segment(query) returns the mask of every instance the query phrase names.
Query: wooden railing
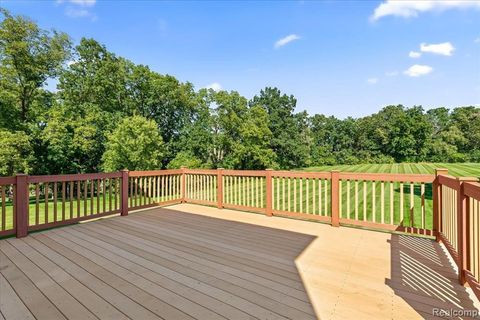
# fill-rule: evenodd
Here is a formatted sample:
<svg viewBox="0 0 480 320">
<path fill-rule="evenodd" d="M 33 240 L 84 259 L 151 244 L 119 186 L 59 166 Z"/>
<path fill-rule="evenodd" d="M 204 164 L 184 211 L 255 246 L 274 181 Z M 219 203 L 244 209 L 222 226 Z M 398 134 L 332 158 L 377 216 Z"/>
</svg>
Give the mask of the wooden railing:
<svg viewBox="0 0 480 320">
<path fill-rule="evenodd" d="M 125 180 L 129 181 L 126 187 L 128 200 L 128 210 L 134 210 L 156 206 L 172 204 L 181 202 L 182 198 L 182 184 L 183 170 L 156 170 L 154 171 L 125 171 L 126 176 Z"/>
<path fill-rule="evenodd" d="M 443 242 L 458 266 L 460 283 L 467 282 L 480 297 L 480 184 L 474 178 L 456 178 L 449 176 L 447 170 L 437 170 L 436 175 L 410 174 L 390 174 L 327 172 L 299 172 L 266 170 L 262 171 L 216 170 L 192 170 L 183 168 L 177 170 L 125 171 L 108 173 L 44 176 L 33 176 L 21 175 L 0 178 L 0 236 L 26 236 L 29 232 L 115 214 L 128 215 L 129 211 L 150 207 L 184 202 L 250 211 L 264 214 L 320 221 L 336 226 L 352 226 L 430 236 L 435 236 L 437 240 Z"/>
<path fill-rule="evenodd" d="M 0 177 L 0 199 L 1 203 L 0 210 L 0 236 L 6 236 L 16 234 L 16 207 L 15 203 L 16 197 L 16 185 L 17 177 Z"/>
<path fill-rule="evenodd" d="M 480 185 L 477 178 L 456 178 L 447 175 L 447 172 L 443 172 L 437 176 L 438 186 L 438 196 L 439 208 L 437 240 L 443 242 L 458 267 L 459 282 L 462 284 L 468 283 L 476 295 L 480 298 Z"/>
</svg>

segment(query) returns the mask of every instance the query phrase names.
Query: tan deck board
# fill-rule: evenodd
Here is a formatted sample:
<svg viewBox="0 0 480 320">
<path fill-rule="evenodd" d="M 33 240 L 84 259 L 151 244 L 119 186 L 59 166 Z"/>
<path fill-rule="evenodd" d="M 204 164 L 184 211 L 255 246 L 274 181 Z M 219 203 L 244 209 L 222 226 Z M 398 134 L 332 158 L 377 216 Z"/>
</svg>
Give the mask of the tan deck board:
<svg viewBox="0 0 480 320">
<path fill-rule="evenodd" d="M 101 299 L 96 299 L 96 302 L 103 313 L 101 318 L 110 319 L 127 319 L 133 316 L 140 316 L 153 318 L 145 309 L 99 279 L 60 254 L 54 251 L 33 237 L 27 237 L 24 241 L 39 252 L 49 259 L 53 261 L 63 270 L 97 295 Z"/>
<path fill-rule="evenodd" d="M 152 253 L 144 245 L 132 245 L 124 242 L 121 237 L 105 236 L 102 229 L 98 234 L 91 230 L 98 227 L 96 225 L 89 227 L 88 231 L 84 230 L 84 232 L 106 243 L 109 243 L 117 248 L 116 252 L 124 256 L 133 258 L 145 266 L 158 270 L 161 274 L 165 275 L 189 287 L 205 294 L 222 302 L 227 306 L 231 306 L 232 311 L 235 307 L 240 310 L 244 310 L 252 316 L 258 317 L 264 319 L 278 319 L 282 318 L 277 315 L 272 311 L 250 302 L 221 288 L 216 287 L 210 284 L 206 276 L 197 271 L 196 274 L 189 273 L 181 264 L 168 264 L 165 259 Z M 228 317 L 231 319 L 237 316 L 232 314 Z"/>
<path fill-rule="evenodd" d="M 221 265 L 205 266 L 190 260 L 185 259 L 165 250 L 161 250 L 156 243 L 139 237 L 126 234 L 116 234 L 113 230 L 108 233 L 116 241 L 123 242 L 127 242 L 132 245 L 136 253 L 141 252 L 146 253 L 150 256 L 150 260 L 189 277 L 193 278 L 240 297 L 253 303 L 257 303 L 271 311 L 277 311 L 295 319 L 301 318 L 304 319 L 312 318 L 313 311 L 308 303 L 302 303 L 301 301 L 292 299 L 283 299 L 284 295 L 277 291 L 270 290 L 253 282 L 248 280 L 248 274 L 244 279 L 222 272 Z M 287 306 L 291 301 L 298 307 L 303 308 L 304 313 L 295 308 Z M 108 232 L 107 227 L 102 230 Z M 281 301 L 275 301 L 275 297 Z M 265 294 L 258 294 L 261 292 Z"/>
<path fill-rule="evenodd" d="M 189 313 L 200 318 L 207 318 L 216 319 L 221 317 L 207 309 L 181 296 L 182 292 L 188 292 L 188 290 L 184 290 L 179 286 L 165 286 L 168 288 L 178 288 L 177 293 L 164 288 L 155 281 L 155 277 L 151 277 L 149 272 L 143 272 L 140 266 L 126 260 L 116 257 L 109 251 L 98 247 L 94 247 L 91 243 L 76 237 L 74 234 L 67 234 L 61 231 L 56 231 L 54 235 L 49 234 L 48 237 L 59 242 L 72 244 L 72 250 L 82 255 L 86 258 L 107 269 L 119 276 L 119 277 L 132 283 L 163 302 L 158 306 L 162 311 L 162 317 L 169 319 L 186 319 L 193 318 L 180 310 L 187 308 Z M 125 263 L 121 263 L 122 259 Z"/>
<path fill-rule="evenodd" d="M 180 282 L 178 278 L 174 273 L 147 260 L 130 252 L 123 250 L 104 241 L 90 236 L 88 230 L 82 230 L 82 233 L 74 233 L 80 238 L 85 240 L 96 246 L 92 250 L 99 248 L 103 249 L 101 254 L 118 264 L 149 279 L 159 285 L 176 293 L 185 298 L 177 302 L 177 307 L 189 314 L 193 313 L 197 319 L 216 319 L 223 315 L 227 318 L 231 318 L 235 317 L 239 319 L 249 318 L 247 314 L 227 304 L 222 303 L 206 294 Z M 188 299 L 196 304 L 188 303 Z M 76 231 L 68 230 L 73 233 Z M 208 308 L 202 307 L 207 305 Z"/>
<path fill-rule="evenodd" d="M 13 297 L 5 298 L 6 300 L 2 297 L 2 300 L 10 304 L 1 311 L 6 315 L 13 314 L 15 316 L 13 309 L 18 306 L 11 306 L 10 303 L 17 303 L 20 299 L 35 318 L 48 319 L 66 319 L 55 306 L 50 301 L 6 255 L 0 249 L 0 269 L 3 276 L 13 289 L 17 298 Z M 26 314 L 23 310 L 19 308 L 19 312 Z M 10 294 L 14 294 L 11 291 Z M 10 310 L 12 312 L 6 312 Z"/>
<path fill-rule="evenodd" d="M 136 230 L 143 230 L 142 233 L 149 233 L 155 236 L 161 236 L 164 242 L 181 248 L 179 250 L 188 251 L 194 248 L 193 252 L 206 256 L 213 260 L 216 258 L 223 260 L 230 261 L 236 266 L 241 267 L 243 266 L 253 268 L 257 270 L 268 270 L 267 276 L 275 277 L 282 281 L 286 278 L 294 280 L 296 282 L 294 286 L 301 284 L 301 280 L 297 272 L 292 268 L 288 270 L 280 268 L 275 264 L 269 264 L 265 261 L 253 258 L 251 256 L 239 253 L 233 252 L 220 247 L 198 243 L 197 241 L 192 240 L 170 235 L 166 232 L 159 233 L 157 234 L 152 232 L 158 227 L 146 222 L 136 221 L 124 221 L 116 220 L 112 224 L 121 228 L 136 228 Z"/>
<path fill-rule="evenodd" d="M 131 214 L 127 217 L 116 217 L 30 234 L 27 238 L 0 240 L 0 319 L 86 319 L 90 318 L 109 319 L 316 319 L 411 319 L 432 318 L 433 307 L 473 309 L 479 307 L 470 290 L 459 285 L 456 273 L 443 248 L 432 240 L 346 228 L 333 228 L 327 225 L 193 205 L 182 204 L 166 208 L 157 208 Z"/>
<path fill-rule="evenodd" d="M 255 250 L 267 254 L 277 256 L 283 259 L 286 257 L 293 256 L 303 249 L 303 247 L 291 248 L 289 245 L 290 241 L 281 239 L 281 243 L 274 241 L 273 242 L 271 237 L 264 236 L 252 237 L 254 239 L 248 239 L 241 236 L 231 236 L 229 231 L 235 228 L 230 227 L 229 229 L 228 224 L 217 224 L 211 227 L 207 226 L 208 222 L 204 224 L 194 221 L 190 223 L 183 222 L 181 221 L 186 219 L 183 217 L 177 221 L 166 219 L 162 219 L 162 225 L 175 227 L 177 229 L 182 230 L 188 233 L 193 233 L 206 239 L 210 239 L 216 241 L 222 241 L 222 243 L 226 243 L 249 250 L 255 245 Z M 142 218 L 153 223 L 158 222 L 153 214 L 145 214 Z M 288 260 L 287 264 L 288 266 L 292 260 Z M 266 242 L 267 238 L 269 241 L 268 245 Z M 223 230 L 229 230 L 226 232 Z"/>
<path fill-rule="evenodd" d="M 69 259 L 76 262 L 77 264 L 88 272 L 95 275 L 99 279 L 117 290 L 139 304 L 143 305 L 147 309 L 156 315 L 155 317 L 147 316 L 150 318 L 162 317 L 164 315 L 171 317 L 186 317 L 186 315 L 173 308 L 167 304 L 142 290 L 133 284 L 122 279 L 113 272 L 94 263 L 95 259 L 85 259 L 85 257 L 76 253 L 77 249 L 72 242 L 58 237 L 56 238 L 62 240 L 59 242 L 54 241 L 55 235 L 50 234 L 49 236 L 43 235 L 36 236 L 36 239 L 55 251 Z M 62 244 L 72 244 L 70 249 Z"/>
<path fill-rule="evenodd" d="M 1 249 L 35 285 L 68 319 L 97 319 L 93 314 L 73 297 L 61 286 L 56 282 L 46 273 L 42 270 L 48 270 L 49 273 L 57 267 L 22 241 L 2 241 L 0 244 Z M 66 278 L 63 278 L 62 285 L 68 287 L 69 283 Z M 94 294 L 92 292 L 88 294 Z"/>
<path fill-rule="evenodd" d="M 16 320 L 30 320 L 35 319 L 32 314 L 21 300 L 5 278 L 0 273 L 0 305 L 1 315 L 0 319 L 5 319 L 5 317 L 9 319 Z"/>
<path fill-rule="evenodd" d="M 248 272 L 244 272 L 238 269 L 238 263 L 233 263 L 225 259 L 221 259 L 216 263 L 215 267 L 219 267 L 223 269 L 220 269 L 226 271 L 231 271 L 237 275 L 245 277 L 251 280 L 258 281 L 267 285 L 271 287 L 277 288 L 277 290 L 283 291 L 293 289 L 303 290 L 302 282 L 298 281 L 293 281 L 289 279 L 281 278 L 277 277 L 278 282 L 269 280 L 269 272 L 275 265 L 265 265 L 263 269 L 253 269 Z M 186 248 L 191 247 L 195 249 L 195 243 L 188 243 L 182 247 Z M 134 232 L 139 235 L 142 233 L 141 229 L 128 229 L 124 228 Z M 161 245 L 158 241 L 159 236 L 155 235 L 155 242 L 157 245 Z M 211 266 L 213 264 L 208 262 L 208 260 L 204 259 L 203 255 L 199 257 Z M 265 278 L 259 275 L 259 271 L 264 271 Z M 304 296 L 303 291 L 302 290 L 299 294 L 305 299 L 309 299 Z M 142 229 L 147 228 L 146 224 Z"/>
<path fill-rule="evenodd" d="M 242 272 L 232 267 L 229 267 L 224 264 L 211 262 L 211 261 L 164 246 L 158 242 L 158 237 L 149 236 L 141 233 L 135 233 L 137 236 L 126 235 L 111 228 L 109 229 L 103 229 L 111 234 L 123 235 L 129 243 L 133 243 L 139 239 L 143 239 L 142 243 L 149 244 L 155 248 L 154 252 L 158 252 L 158 255 L 180 264 L 182 266 L 187 266 L 192 270 L 196 270 L 201 272 L 206 275 L 227 281 L 239 287 L 250 290 L 246 293 L 248 298 L 255 299 L 257 292 L 264 296 L 286 304 L 312 314 L 311 306 L 309 305 L 308 301 L 302 300 L 288 296 L 289 288 L 283 288 L 278 291 L 272 289 L 272 283 L 268 282 L 264 284 L 261 283 L 262 278 L 257 276 L 253 273 Z M 217 281 L 215 278 L 213 281 Z"/>
<path fill-rule="evenodd" d="M 264 246 L 268 249 L 272 248 L 278 248 L 282 250 L 287 248 L 295 250 L 303 250 L 310 240 L 306 239 L 302 241 L 293 235 L 289 237 L 287 233 L 285 236 L 276 234 L 267 228 L 253 225 L 248 226 L 240 225 L 235 225 L 233 226 L 226 221 L 215 219 L 205 220 L 204 217 L 179 217 L 172 212 L 167 212 L 162 215 L 162 221 L 168 221 L 176 224 L 180 224 L 191 227 L 194 229 L 198 229 L 199 225 L 202 230 L 213 231 L 217 237 L 223 235 L 228 240 L 234 239 L 236 244 L 239 241 Z M 146 213 L 144 217 L 151 217 L 155 219 L 155 213 Z"/>
</svg>

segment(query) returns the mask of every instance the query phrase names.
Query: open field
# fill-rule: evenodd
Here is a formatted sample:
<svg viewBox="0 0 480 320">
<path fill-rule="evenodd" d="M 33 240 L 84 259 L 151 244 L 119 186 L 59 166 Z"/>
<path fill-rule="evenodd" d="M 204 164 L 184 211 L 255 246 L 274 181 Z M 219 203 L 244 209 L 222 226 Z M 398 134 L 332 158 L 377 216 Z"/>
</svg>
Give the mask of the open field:
<svg viewBox="0 0 480 320">
<path fill-rule="evenodd" d="M 370 164 L 348 165 L 324 166 L 306 168 L 301 170 L 313 172 L 322 171 L 340 170 L 346 172 L 360 172 L 383 173 L 393 173 L 434 174 L 436 168 L 445 168 L 449 170 L 449 174 L 454 176 L 473 177 L 480 177 L 480 163 L 403 163 L 399 164 Z"/>
</svg>

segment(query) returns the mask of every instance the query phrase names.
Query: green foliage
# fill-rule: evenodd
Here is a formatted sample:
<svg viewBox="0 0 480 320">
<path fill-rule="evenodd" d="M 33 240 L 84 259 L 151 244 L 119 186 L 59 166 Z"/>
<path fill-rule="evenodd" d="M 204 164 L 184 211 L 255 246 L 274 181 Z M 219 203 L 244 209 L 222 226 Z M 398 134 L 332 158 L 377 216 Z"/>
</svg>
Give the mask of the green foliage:
<svg viewBox="0 0 480 320">
<path fill-rule="evenodd" d="M 175 158 L 171 161 L 169 163 L 167 167 L 169 169 L 178 169 L 182 167 L 191 168 L 189 169 L 196 168 L 202 168 L 203 166 L 202 161 L 194 156 L 191 152 L 181 151 L 177 153 Z"/>
<path fill-rule="evenodd" d="M 231 167 L 237 169 L 264 169 L 277 167 L 275 160 L 276 156 L 272 149 L 268 146 L 272 138 L 272 134 L 268 126 L 269 122 L 268 115 L 264 109 L 259 106 L 252 106 L 245 114 L 239 128 L 239 139 L 233 143 L 233 152 L 227 158 L 225 162 L 225 167 Z"/>
<path fill-rule="evenodd" d="M 12 132 L 4 130 L 0 130 L 0 175 L 5 175 L 9 176 L 18 173 L 29 173 L 31 168 L 30 168 L 29 164 L 32 159 L 33 154 L 28 135 L 21 131 Z"/>
<path fill-rule="evenodd" d="M 48 78 L 54 77 L 61 69 L 63 64 L 69 56 L 71 43 L 69 38 L 65 33 L 48 32 L 39 28 L 37 24 L 27 18 L 20 16 L 12 16 L 5 10 L 0 10 L 0 14 L 3 14 L 3 19 L 0 23 L 0 89 L 8 92 L 15 102 L 11 105 L 22 121 L 29 120 L 31 106 L 37 95 Z"/>
<path fill-rule="evenodd" d="M 471 106 L 461 107 L 452 110 L 442 107 L 425 111 L 419 105 L 408 109 L 401 105 L 387 106 L 377 113 L 361 118 L 339 119 L 322 115 L 309 116 L 306 112 L 295 112 L 296 102 L 295 96 L 283 94 L 279 89 L 267 87 L 249 100 L 235 91 L 194 90 L 192 84 L 181 82 L 173 76 L 161 74 L 116 55 L 96 40 L 83 38 L 73 49 L 69 37 L 64 33 L 42 30 L 36 23 L 25 17 L 10 15 L 6 10 L 0 10 L 0 175 L 7 175 L 21 171 L 42 174 L 96 172 L 100 170 L 178 168 L 182 166 L 214 168 L 256 169 L 273 168 L 286 169 L 324 165 L 434 161 L 443 162 L 455 162 L 480 161 L 480 108 Z M 58 83 L 56 92 L 46 91 L 45 84 L 53 79 Z"/>
<path fill-rule="evenodd" d="M 123 121 L 122 120 L 108 138 L 105 152 L 103 156 L 103 169 L 106 171 L 114 171 L 122 169 L 137 170 L 149 170 L 161 168 L 162 161 L 165 151 L 165 147 L 162 138 L 158 132 L 156 123 L 141 116 L 126 117 Z"/>
<path fill-rule="evenodd" d="M 285 169 L 304 166 L 308 164 L 309 154 L 309 141 L 303 139 L 307 130 L 303 115 L 294 115 L 294 110 L 296 106 L 296 99 L 292 96 L 282 95 L 279 89 L 268 87 L 260 91 L 259 95 L 254 97 L 250 103 L 252 106 L 256 105 L 262 107 L 267 113 L 269 117 L 269 128 L 272 133 L 272 138 L 270 142 L 271 149 L 275 152 L 279 166 Z"/>
</svg>

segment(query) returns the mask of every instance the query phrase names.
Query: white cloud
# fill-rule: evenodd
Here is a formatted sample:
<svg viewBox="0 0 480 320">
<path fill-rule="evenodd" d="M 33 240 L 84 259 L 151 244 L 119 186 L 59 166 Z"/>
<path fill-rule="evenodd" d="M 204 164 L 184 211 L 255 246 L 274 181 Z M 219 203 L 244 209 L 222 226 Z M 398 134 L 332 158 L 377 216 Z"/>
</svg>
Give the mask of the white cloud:
<svg viewBox="0 0 480 320">
<path fill-rule="evenodd" d="M 452 9 L 458 9 L 475 8 L 480 9 L 480 1 L 464 0 L 412 0 L 387 0 L 376 7 L 372 16 L 371 15 L 371 20 L 377 20 L 383 17 L 392 15 L 393 16 L 397 16 L 405 18 L 416 17 L 421 13 L 431 11 L 442 11 Z"/>
<path fill-rule="evenodd" d="M 69 2 L 70 2 L 77 5 L 81 6 L 90 7 L 95 5 L 96 4 L 96 0 L 69 0 Z"/>
<path fill-rule="evenodd" d="M 210 84 L 205 87 L 207 89 L 211 89 L 215 91 L 221 91 L 222 89 L 222 87 L 220 83 L 216 82 Z"/>
<path fill-rule="evenodd" d="M 422 53 L 414 51 L 410 51 L 409 53 L 409 57 L 412 58 L 418 58 L 422 55 L 420 54 Z"/>
<path fill-rule="evenodd" d="M 391 72 L 386 72 L 385 75 L 391 77 L 397 76 L 399 73 L 398 71 L 389 71 Z"/>
<path fill-rule="evenodd" d="M 300 36 L 299 36 L 295 34 L 292 34 L 287 36 L 283 38 L 282 38 L 275 42 L 274 46 L 275 48 L 279 48 L 293 41 L 300 39 Z"/>
<path fill-rule="evenodd" d="M 371 78 L 367 79 L 368 84 L 374 84 L 378 83 L 378 80 L 380 79 L 376 78 Z"/>
<path fill-rule="evenodd" d="M 412 65 L 411 67 L 404 71 L 404 74 L 411 77 L 417 77 L 425 75 L 431 73 L 433 70 L 433 68 L 429 66 L 425 65 L 421 65 L 415 64 L 416 65 Z"/>
<path fill-rule="evenodd" d="M 91 7 L 95 5 L 96 4 L 96 0 L 57 0 L 56 3 L 58 4 L 69 3 L 84 7 Z"/>
<path fill-rule="evenodd" d="M 449 56 L 451 56 L 453 52 L 455 49 L 451 43 L 449 42 L 443 42 L 445 43 L 434 44 L 430 44 L 422 43 L 420 46 L 420 51 L 425 52 L 442 55 Z"/>
<path fill-rule="evenodd" d="M 90 10 L 96 3 L 96 0 L 57 0 L 56 2 L 61 5 L 66 4 L 65 11 L 65 15 L 72 18 L 89 18 L 93 21 L 97 20 L 97 16 Z"/>
<path fill-rule="evenodd" d="M 480 37 L 479 37 L 475 39 L 474 42 L 475 43 L 480 43 Z"/>
</svg>

